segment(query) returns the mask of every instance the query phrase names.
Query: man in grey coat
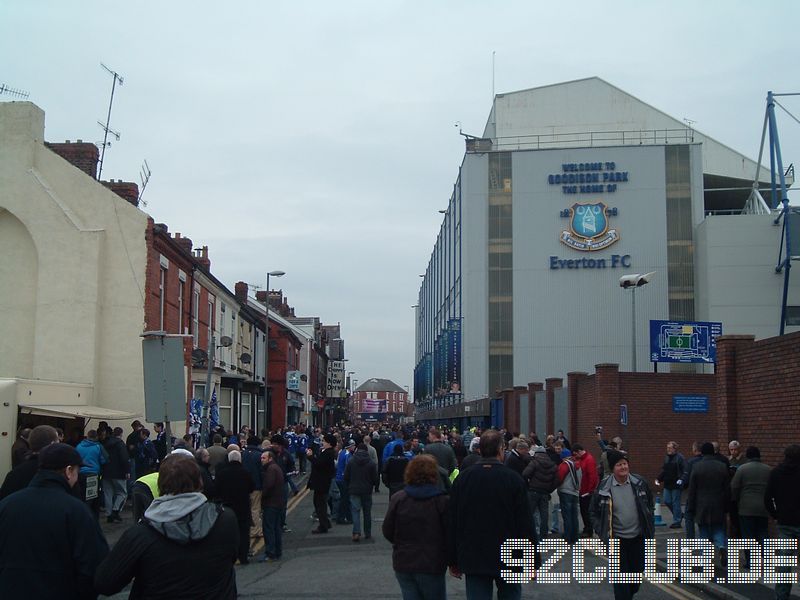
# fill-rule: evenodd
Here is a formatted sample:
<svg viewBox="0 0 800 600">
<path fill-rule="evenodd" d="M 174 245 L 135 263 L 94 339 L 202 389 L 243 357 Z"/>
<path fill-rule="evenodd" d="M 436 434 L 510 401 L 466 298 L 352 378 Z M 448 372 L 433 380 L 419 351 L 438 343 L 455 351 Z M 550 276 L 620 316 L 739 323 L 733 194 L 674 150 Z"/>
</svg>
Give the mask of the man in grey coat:
<svg viewBox="0 0 800 600">
<path fill-rule="evenodd" d="M 765 493 L 769 479 L 771 468 L 761 462 L 761 457 L 759 448 L 752 446 L 747 448 L 745 455 L 747 461 L 737 468 L 731 483 L 732 500 L 738 508 L 739 522 L 742 537 L 748 539 L 754 539 L 762 543 L 767 536 L 768 516 L 764 500 Z"/>
</svg>

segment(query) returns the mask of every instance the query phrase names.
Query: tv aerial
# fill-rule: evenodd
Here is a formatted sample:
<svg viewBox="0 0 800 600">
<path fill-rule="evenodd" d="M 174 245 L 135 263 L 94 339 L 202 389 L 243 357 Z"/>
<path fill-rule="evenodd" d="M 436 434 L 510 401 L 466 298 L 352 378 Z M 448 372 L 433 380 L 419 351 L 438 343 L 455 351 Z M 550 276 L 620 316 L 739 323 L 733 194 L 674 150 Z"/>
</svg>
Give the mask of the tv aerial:
<svg viewBox="0 0 800 600">
<path fill-rule="evenodd" d="M 0 95 L 6 94 L 7 95 L 24 100 L 29 97 L 29 93 L 26 91 L 14 88 L 11 87 L 4 83 L 0 84 Z"/>
<path fill-rule="evenodd" d="M 97 180 L 100 180 L 102 172 L 106 147 L 111 145 L 108 139 L 109 132 L 114 136 L 118 142 L 120 138 L 120 133 L 110 129 L 110 121 L 115 89 L 118 82 L 121 87 L 123 84 L 123 79 L 119 74 L 108 67 L 101 62 L 101 66 L 113 77 L 112 87 L 106 122 L 104 124 L 98 120 L 98 123 L 104 131 L 104 136 L 99 164 Z"/>
</svg>

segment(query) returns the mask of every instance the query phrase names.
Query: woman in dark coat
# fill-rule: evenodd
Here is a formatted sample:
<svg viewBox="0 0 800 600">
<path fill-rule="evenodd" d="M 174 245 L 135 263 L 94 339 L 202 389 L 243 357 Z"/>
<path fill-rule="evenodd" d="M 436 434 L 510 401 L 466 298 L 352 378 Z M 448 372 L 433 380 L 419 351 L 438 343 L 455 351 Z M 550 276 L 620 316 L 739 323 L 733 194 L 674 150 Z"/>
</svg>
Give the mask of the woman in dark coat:
<svg viewBox="0 0 800 600">
<path fill-rule="evenodd" d="M 447 563 L 445 547 L 448 497 L 437 485 L 439 477 L 438 464 L 432 456 L 423 454 L 412 459 L 405 470 L 406 487 L 393 495 L 382 526 L 383 535 L 393 546 L 393 567 L 404 599 L 444 600 L 446 596 L 445 574 Z"/>
<path fill-rule="evenodd" d="M 146 512 L 143 520 L 126 531 L 108 556 L 97 568 L 94 578 L 95 589 L 99 594 L 112 595 L 118 593 L 133 579 L 129 598 L 150 600 L 186 598 L 214 600 L 233 600 L 237 596 L 234 571 L 239 539 L 237 520 L 232 510 L 207 501 L 202 492 L 202 480 L 199 468 L 194 459 L 178 455 L 166 457 L 159 470 L 158 485 L 160 497 L 155 499 Z"/>
</svg>

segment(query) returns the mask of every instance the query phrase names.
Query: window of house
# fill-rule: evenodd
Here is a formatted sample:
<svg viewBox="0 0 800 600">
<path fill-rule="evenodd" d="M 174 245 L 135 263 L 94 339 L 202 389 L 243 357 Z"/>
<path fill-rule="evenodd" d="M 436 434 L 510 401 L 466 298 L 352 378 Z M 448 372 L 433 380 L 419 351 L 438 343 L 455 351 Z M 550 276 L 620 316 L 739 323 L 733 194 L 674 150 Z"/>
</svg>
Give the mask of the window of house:
<svg viewBox="0 0 800 600">
<path fill-rule="evenodd" d="M 240 427 L 247 425 L 248 426 L 252 426 L 251 419 L 251 393 L 247 392 L 241 392 L 241 398 L 240 423 Z"/>
<path fill-rule="evenodd" d="M 161 331 L 165 331 L 165 318 L 166 300 L 165 296 L 166 290 L 166 276 L 167 270 L 162 266 L 160 270 L 159 293 L 159 328 Z"/>
<path fill-rule="evenodd" d="M 178 310 L 178 333 L 184 333 L 184 301 L 185 283 L 183 280 L 179 280 Z"/>
<path fill-rule="evenodd" d="M 193 293 L 192 318 L 193 324 L 192 322 L 193 341 L 194 347 L 197 348 L 199 344 L 199 313 L 200 293 L 199 289 L 195 289 Z"/>
<path fill-rule="evenodd" d="M 219 424 L 223 426 L 226 430 L 232 429 L 232 406 L 233 390 L 230 388 L 220 388 L 218 396 L 219 416 Z"/>
<path fill-rule="evenodd" d="M 209 345 L 211 342 L 213 331 L 212 332 L 213 317 L 213 313 L 214 307 L 213 302 L 209 301 L 208 304 L 208 335 Z"/>
</svg>

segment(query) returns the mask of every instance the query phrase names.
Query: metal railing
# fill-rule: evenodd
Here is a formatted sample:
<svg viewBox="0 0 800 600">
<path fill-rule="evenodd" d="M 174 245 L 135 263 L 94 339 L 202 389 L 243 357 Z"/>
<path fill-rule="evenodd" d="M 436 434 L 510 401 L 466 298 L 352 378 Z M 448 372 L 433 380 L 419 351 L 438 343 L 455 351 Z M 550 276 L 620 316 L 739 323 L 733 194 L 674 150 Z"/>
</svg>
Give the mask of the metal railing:
<svg viewBox="0 0 800 600">
<path fill-rule="evenodd" d="M 561 148 L 570 147 L 592 147 L 640 145 L 684 144 L 694 142 L 694 130 L 687 128 L 671 129 L 628 130 L 616 131 L 596 131 L 569 133 L 536 134 L 495 138 L 490 140 L 484 139 L 469 140 L 467 152 L 505 151 L 512 150 Z"/>
</svg>

